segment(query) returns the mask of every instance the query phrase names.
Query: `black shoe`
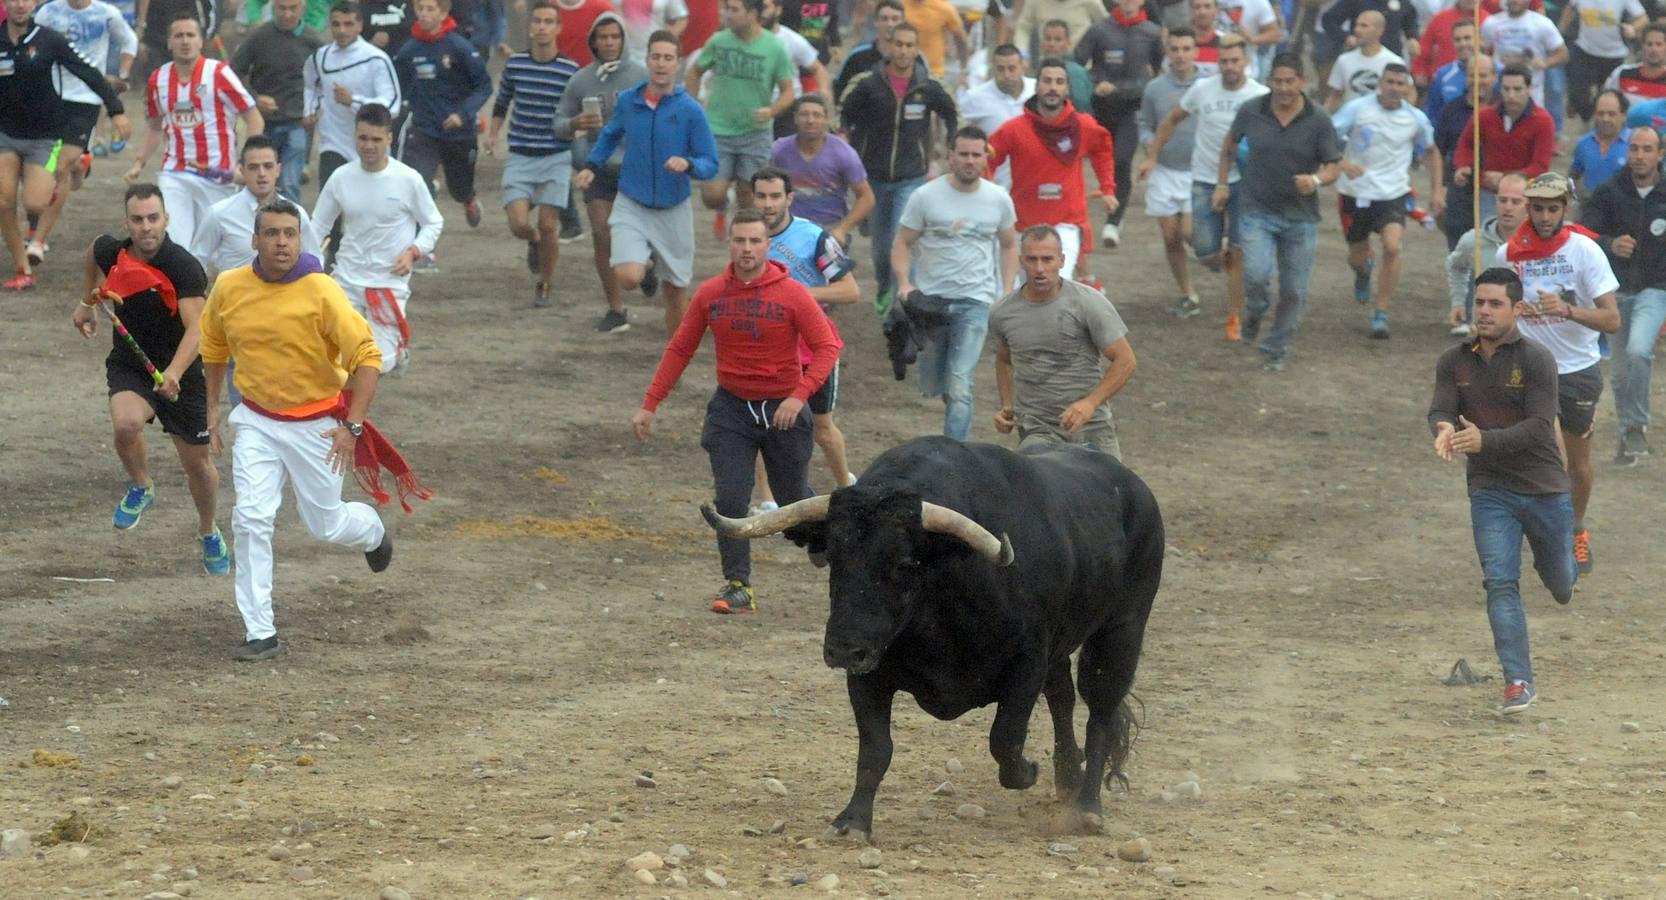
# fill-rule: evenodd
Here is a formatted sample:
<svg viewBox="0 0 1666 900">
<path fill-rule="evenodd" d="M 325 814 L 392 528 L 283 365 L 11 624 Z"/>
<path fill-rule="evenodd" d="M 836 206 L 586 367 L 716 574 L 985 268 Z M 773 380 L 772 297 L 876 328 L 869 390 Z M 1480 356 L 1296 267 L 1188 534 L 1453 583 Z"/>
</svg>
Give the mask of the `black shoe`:
<svg viewBox="0 0 1666 900">
<path fill-rule="evenodd" d="M 656 270 L 654 261 L 650 260 L 648 267 L 640 284 L 640 290 L 645 297 L 653 297 L 658 290 L 660 284 L 660 280 Z"/>
<path fill-rule="evenodd" d="M 535 287 L 534 296 L 532 304 L 533 308 L 548 308 L 551 304 L 549 284 L 543 282 L 538 282 Z"/>
<path fill-rule="evenodd" d="M 559 242 L 565 244 L 574 242 L 580 239 L 584 236 L 584 230 L 581 224 L 575 221 L 569 224 L 564 224 L 561 228 L 558 238 Z"/>
<path fill-rule="evenodd" d="M 526 260 L 529 273 L 535 275 L 539 274 L 539 266 L 538 243 L 534 241 L 527 241 L 527 255 Z"/>
<path fill-rule="evenodd" d="M 275 634 L 265 639 L 246 641 L 231 651 L 231 658 L 237 661 L 249 662 L 266 660 L 282 655 L 287 652 L 287 647 Z"/>
<path fill-rule="evenodd" d="M 390 534 L 385 532 L 383 541 L 378 547 L 365 553 L 366 560 L 371 571 L 375 573 L 381 572 L 388 568 L 393 556 L 393 545 Z"/>
<path fill-rule="evenodd" d="M 603 333 L 620 333 L 629 330 L 630 326 L 628 319 L 624 311 L 617 311 L 609 310 L 602 318 L 596 326 L 597 331 Z"/>
</svg>

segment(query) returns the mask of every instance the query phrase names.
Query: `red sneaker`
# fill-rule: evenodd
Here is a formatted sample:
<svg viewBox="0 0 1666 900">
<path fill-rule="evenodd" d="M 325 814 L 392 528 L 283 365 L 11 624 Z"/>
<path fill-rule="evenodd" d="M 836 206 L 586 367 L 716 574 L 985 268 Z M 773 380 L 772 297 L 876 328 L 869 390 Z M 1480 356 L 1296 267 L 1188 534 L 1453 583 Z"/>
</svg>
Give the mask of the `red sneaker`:
<svg viewBox="0 0 1666 900">
<path fill-rule="evenodd" d="M 715 216 L 712 228 L 713 237 L 717 240 L 724 240 L 727 236 L 727 221 L 726 212 L 720 210 Z"/>
<path fill-rule="evenodd" d="M 31 273 L 20 271 L 13 278 L 0 284 L 0 290 L 15 291 L 33 290 L 37 284 L 35 278 Z"/>
</svg>

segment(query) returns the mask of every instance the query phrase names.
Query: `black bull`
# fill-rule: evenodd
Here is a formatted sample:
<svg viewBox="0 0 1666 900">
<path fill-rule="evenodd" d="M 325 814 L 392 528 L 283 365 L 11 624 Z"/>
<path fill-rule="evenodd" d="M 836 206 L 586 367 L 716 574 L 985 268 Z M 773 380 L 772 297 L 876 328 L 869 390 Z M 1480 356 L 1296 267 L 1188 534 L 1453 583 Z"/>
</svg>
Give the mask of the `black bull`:
<svg viewBox="0 0 1666 900">
<path fill-rule="evenodd" d="M 859 734 L 856 782 L 851 801 L 832 824 L 841 833 L 871 834 L 874 796 L 892 758 L 890 722 L 894 693 L 905 690 L 930 715 L 946 721 L 993 702 L 997 708 L 988 743 L 1003 787 L 1023 790 L 1035 784 L 1039 767 L 1024 756 L 1027 725 L 1038 697 L 1045 693 L 1055 732 L 1054 779 L 1059 799 L 1074 799 L 1078 827 L 1096 831 L 1101 825 L 1101 785 L 1119 776 L 1137 728 L 1128 703 L 1148 618 L 1161 578 L 1165 541 L 1160 509 L 1145 483 L 1111 456 L 1061 445 L 1015 451 L 928 436 L 885 452 L 862 473 L 859 484 L 748 519 L 730 520 L 702 508 L 713 528 L 738 538 L 781 532 L 830 567 L 830 612 L 823 645 L 826 664 L 847 670 L 847 687 Z M 1079 647 L 1078 686 L 1089 710 L 1085 755 L 1075 738 L 1070 657 Z"/>
</svg>

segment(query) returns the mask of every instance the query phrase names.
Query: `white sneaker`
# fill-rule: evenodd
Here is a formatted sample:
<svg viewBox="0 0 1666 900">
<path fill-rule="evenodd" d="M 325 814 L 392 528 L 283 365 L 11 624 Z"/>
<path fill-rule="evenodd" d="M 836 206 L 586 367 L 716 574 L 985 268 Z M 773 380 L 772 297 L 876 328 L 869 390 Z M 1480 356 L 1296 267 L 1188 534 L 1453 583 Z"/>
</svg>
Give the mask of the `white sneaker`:
<svg viewBox="0 0 1666 900">
<path fill-rule="evenodd" d="M 847 481 L 845 485 L 847 487 L 856 485 L 858 482 L 858 476 L 854 473 L 850 473 Z"/>
<path fill-rule="evenodd" d="M 1100 235 L 1102 246 L 1113 249 L 1118 247 L 1120 243 L 1120 229 L 1116 224 L 1107 223 L 1103 228 Z"/>
<path fill-rule="evenodd" d="M 749 515 L 755 516 L 759 514 L 776 510 L 779 508 L 778 503 L 772 500 L 761 502 L 749 508 Z"/>
<path fill-rule="evenodd" d="M 49 247 L 38 240 L 32 240 L 28 242 L 26 249 L 26 257 L 31 267 L 38 267 L 42 264 Z"/>
</svg>

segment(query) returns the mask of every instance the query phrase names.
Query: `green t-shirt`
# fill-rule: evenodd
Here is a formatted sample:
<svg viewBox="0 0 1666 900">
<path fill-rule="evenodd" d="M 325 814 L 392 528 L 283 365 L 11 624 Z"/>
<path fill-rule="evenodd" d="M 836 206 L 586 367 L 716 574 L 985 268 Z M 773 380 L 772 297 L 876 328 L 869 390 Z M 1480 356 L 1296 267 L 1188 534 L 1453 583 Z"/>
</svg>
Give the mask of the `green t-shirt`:
<svg viewBox="0 0 1666 900">
<path fill-rule="evenodd" d="M 724 137 L 742 136 L 772 129 L 772 122 L 755 123 L 752 116 L 754 110 L 772 104 L 777 82 L 794 77 L 793 67 L 785 47 L 774 34 L 761 29 L 751 42 L 743 42 L 732 30 L 726 28 L 715 33 L 698 55 L 697 64 L 712 73 L 707 105 L 707 115 L 713 136 Z"/>
</svg>

